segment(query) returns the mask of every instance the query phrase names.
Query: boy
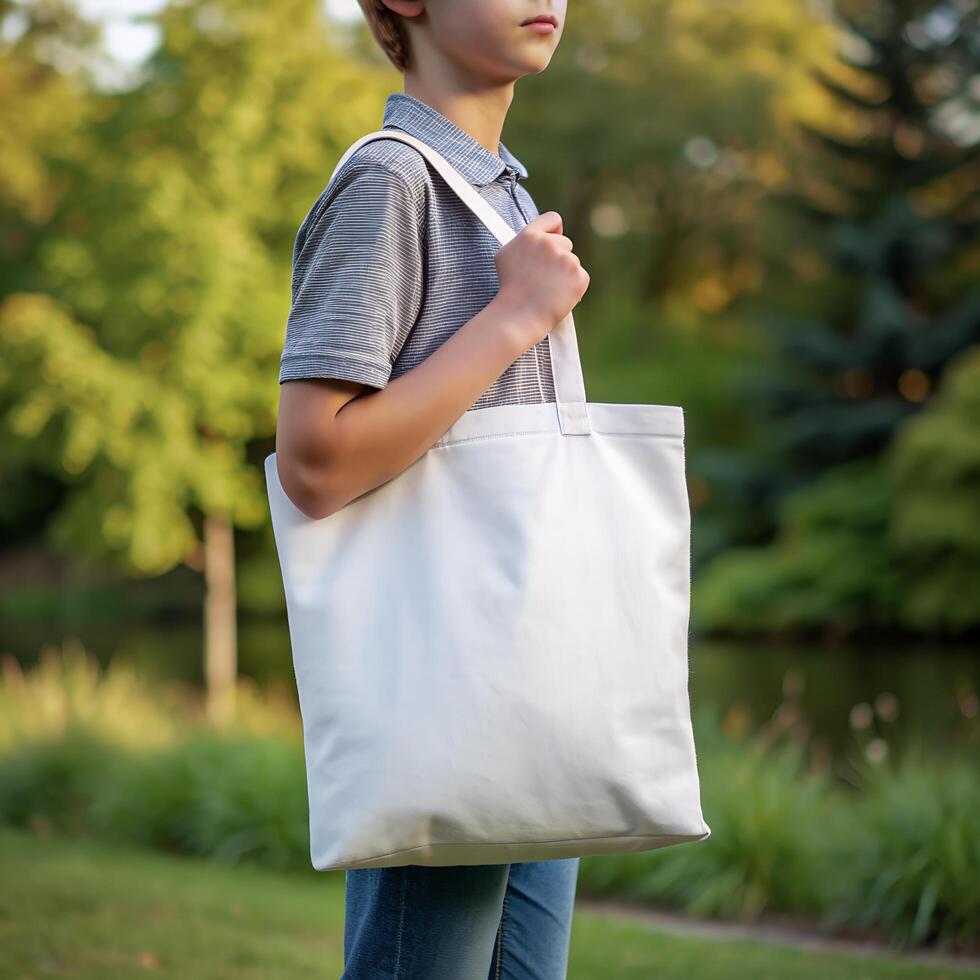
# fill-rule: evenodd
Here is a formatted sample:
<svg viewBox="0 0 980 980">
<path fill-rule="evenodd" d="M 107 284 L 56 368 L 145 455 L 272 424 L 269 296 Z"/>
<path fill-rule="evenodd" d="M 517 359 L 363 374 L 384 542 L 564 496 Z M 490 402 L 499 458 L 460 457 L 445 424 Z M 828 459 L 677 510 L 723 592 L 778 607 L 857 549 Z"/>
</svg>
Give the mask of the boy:
<svg viewBox="0 0 980 980">
<path fill-rule="evenodd" d="M 499 139 L 517 78 L 544 70 L 558 45 L 565 14 L 565 0 L 359 0 L 374 36 L 404 77 L 405 92 L 388 96 L 382 125 L 410 133 L 438 150 L 519 233 L 503 248 L 414 148 L 398 140 L 373 140 L 356 150 L 314 204 L 298 231 L 294 250 L 292 299 L 280 372 L 281 392 L 276 448 L 280 482 L 293 503 L 310 518 L 323 518 L 404 471 L 430 448 L 464 412 L 472 408 L 555 401 L 548 334 L 580 300 L 590 283 L 555 212 L 540 214 L 522 183 L 528 171 Z M 466 980 L 499 977 L 565 977 L 578 858 L 502 865 L 435 867 L 358 868 L 346 872 L 345 979 L 385 977 Z"/>
</svg>

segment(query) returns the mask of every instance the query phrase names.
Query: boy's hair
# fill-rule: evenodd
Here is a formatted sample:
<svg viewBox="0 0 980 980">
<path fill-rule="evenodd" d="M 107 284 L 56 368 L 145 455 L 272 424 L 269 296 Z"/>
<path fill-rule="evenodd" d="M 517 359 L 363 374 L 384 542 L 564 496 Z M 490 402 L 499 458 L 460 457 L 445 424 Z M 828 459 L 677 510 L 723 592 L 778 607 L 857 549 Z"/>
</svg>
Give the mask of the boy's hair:
<svg viewBox="0 0 980 980">
<path fill-rule="evenodd" d="M 407 39 L 399 16 L 391 10 L 380 0 L 357 0 L 374 37 L 392 64 L 400 71 L 405 71 L 408 66 L 409 56 Z"/>
</svg>

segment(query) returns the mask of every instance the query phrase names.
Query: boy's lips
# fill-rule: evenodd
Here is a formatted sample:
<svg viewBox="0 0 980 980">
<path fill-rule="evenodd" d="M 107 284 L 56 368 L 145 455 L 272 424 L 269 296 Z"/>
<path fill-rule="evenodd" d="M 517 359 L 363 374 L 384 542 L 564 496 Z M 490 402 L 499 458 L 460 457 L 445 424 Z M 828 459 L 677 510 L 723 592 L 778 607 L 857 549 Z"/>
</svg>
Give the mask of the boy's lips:
<svg viewBox="0 0 980 980">
<path fill-rule="evenodd" d="M 523 21 L 521 26 L 525 26 L 537 33 L 549 33 L 556 29 L 558 25 L 557 19 L 554 15 L 548 14 L 546 15 L 539 15 Z"/>
</svg>

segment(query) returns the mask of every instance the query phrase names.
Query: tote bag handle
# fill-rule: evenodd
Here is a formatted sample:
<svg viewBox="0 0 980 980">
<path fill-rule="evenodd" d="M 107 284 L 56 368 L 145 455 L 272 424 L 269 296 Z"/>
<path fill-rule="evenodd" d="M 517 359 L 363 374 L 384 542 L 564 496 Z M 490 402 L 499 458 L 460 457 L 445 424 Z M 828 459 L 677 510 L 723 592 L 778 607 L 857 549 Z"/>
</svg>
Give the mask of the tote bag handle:
<svg viewBox="0 0 980 980">
<path fill-rule="evenodd" d="M 584 380 L 572 314 L 570 313 L 550 331 L 548 336 L 559 423 L 563 435 L 591 435 L 591 425 L 587 408 Z M 432 165 L 450 187 L 484 224 L 501 245 L 507 244 L 517 233 L 477 191 L 440 153 L 418 138 L 394 129 L 382 129 L 362 136 L 347 149 L 335 166 L 328 185 L 349 157 L 363 144 L 374 139 L 397 139 L 415 147 Z"/>
</svg>

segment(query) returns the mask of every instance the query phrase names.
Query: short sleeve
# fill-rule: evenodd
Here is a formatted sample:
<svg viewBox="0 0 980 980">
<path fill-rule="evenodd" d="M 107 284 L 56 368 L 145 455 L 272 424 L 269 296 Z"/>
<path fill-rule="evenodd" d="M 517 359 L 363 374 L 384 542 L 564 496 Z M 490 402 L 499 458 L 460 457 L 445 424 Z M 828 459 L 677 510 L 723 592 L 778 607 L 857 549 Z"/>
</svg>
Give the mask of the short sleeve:
<svg viewBox="0 0 980 980">
<path fill-rule="evenodd" d="M 286 327 L 279 382 L 305 378 L 346 379 L 383 389 L 388 382 L 394 362 L 419 316 L 422 300 L 424 256 L 424 193 L 414 189 L 407 179 L 389 167 L 370 159 L 356 160 L 338 174 L 310 212 L 297 233 L 293 254 L 291 305 Z"/>
</svg>

